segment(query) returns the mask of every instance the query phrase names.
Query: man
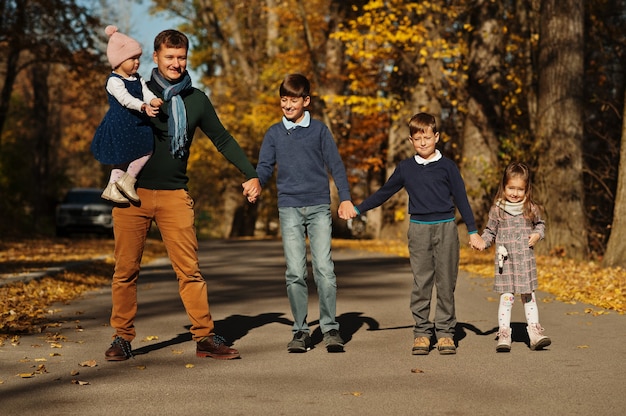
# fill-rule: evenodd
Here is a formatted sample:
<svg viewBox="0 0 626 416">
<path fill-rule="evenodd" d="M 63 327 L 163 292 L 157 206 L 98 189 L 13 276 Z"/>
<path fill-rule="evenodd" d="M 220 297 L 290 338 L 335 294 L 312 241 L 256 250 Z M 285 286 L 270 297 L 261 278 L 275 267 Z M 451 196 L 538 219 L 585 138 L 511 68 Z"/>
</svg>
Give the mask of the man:
<svg viewBox="0 0 626 416">
<path fill-rule="evenodd" d="M 197 254 L 198 245 L 194 225 L 193 199 L 188 195 L 186 170 L 190 147 L 196 127 L 200 128 L 224 156 L 245 175 L 246 181 L 242 184 L 244 195 L 252 199 L 259 195 L 261 188 L 256 172 L 239 145 L 221 123 L 208 97 L 201 91 L 191 86 L 191 80 L 186 70 L 189 42 L 184 34 L 175 30 L 165 30 L 155 37 L 153 58 L 155 65 L 148 86 L 164 102 L 158 117 L 152 119 L 155 142 L 154 154 L 136 179 L 137 193 L 141 202 L 115 206 L 113 210 L 115 241 L 115 271 L 113 276 L 111 325 L 115 330 L 114 340 L 104 356 L 109 361 L 121 361 L 132 357 L 131 341 L 136 337 L 134 322 L 137 310 L 137 285 L 143 248 L 152 220 L 157 224 L 179 283 L 179 292 L 190 321 L 192 338 L 197 344 L 196 353 L 197 357 L 210 357 L 218 359 L 234 359 L 240 356 L 239 352 L 225 344 L 225 340 L 214 333 L 214 325 L 209 308 L 206 284 L 200 272 Z"/>
</svg>

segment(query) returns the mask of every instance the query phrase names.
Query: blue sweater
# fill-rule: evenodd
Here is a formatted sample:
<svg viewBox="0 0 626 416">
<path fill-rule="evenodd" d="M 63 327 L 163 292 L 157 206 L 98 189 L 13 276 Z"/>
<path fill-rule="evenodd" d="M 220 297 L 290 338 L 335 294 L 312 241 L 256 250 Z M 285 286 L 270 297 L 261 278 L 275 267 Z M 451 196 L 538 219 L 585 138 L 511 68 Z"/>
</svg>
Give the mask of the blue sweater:
<svg viewBox="0 0 626 416">
<path fill-rule="evenodd" d="M 470 234 L 477 232 L 475 221 L 467 196 L 464 182 L 457 167 L 453 161 L 445 157 L 437 161 L 423 165 L 417 163 L 415 159 L 411 157 L 400 162 L 387 182 L 377 191 L 356 207 L 359 213 L 378 207 L 404 187 L 409 195 L 409 212 L 412 221 L 426 223 L 436 223 L 454 220 L 455 215 L 455 202 L 458 208 Z"/>
<path fill-rule="evenodd" d="M 287 130 L 282 121 L 273 125 L 267 130 L 261 146 L 257 168 L 257 173 L 262 186 L 268 182 L 277 166 L 277 175 L 278 207 L 299 207 L 326 204 L 330 204 L 329 171 L 334 180 L 341 201 L 351 200 L 346 172 L 335 142 L 328 128 L 319 120 L 312 119 L 308 127 L 297 126 L 291 130 Z"/>
</svg>

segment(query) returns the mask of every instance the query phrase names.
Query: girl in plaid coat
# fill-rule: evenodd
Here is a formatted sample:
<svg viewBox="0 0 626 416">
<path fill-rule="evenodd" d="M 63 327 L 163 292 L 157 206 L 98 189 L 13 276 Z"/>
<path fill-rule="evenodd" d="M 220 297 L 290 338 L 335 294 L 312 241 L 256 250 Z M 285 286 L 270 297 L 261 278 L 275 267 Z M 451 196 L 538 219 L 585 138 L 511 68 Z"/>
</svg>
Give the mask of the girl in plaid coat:
<svg viewBox="0 0 626 416">
<path fill-rule="evenodd" d="M 525 164 L 514 162 L 506 168 L 494 200 L 494 204 L 490 209 L 488 223 L 482 235 L 487 248 L 494 244 L 496 246 L 494 290 L 500 293 L 498 316 L 499 331 L 496 352 L 508 352 L 511 348 L 511 309 L 515 299 L 515 294 L 521 294 L 521 299 L 524 306 L 531 351 L 541 349 L 551 344 L 551 340 L 543 334 L 543 329 L 539 323 L 535 291 L 538 287 L 536 262 L 533 249 L 536 243 L 544 237 L 545 223 L 541 216 L 541 208 L 533 201 L 530 171 Z"/>
</svg>

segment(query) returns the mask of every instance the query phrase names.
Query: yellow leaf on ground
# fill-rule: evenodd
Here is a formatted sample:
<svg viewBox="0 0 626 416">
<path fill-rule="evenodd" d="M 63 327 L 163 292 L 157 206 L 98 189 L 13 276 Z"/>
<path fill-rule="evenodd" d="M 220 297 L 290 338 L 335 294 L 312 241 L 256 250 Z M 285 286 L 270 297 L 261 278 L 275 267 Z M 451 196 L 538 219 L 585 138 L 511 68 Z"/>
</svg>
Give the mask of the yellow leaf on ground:
<svg viewBox="0 0 626 416">
<path fill-rule="evenodd" d="M 96 367 L 97 365 L 97 364 L 96 360 L 88 360 L 80 363 L 79 365 L 83 367 Z"/>
</svg>

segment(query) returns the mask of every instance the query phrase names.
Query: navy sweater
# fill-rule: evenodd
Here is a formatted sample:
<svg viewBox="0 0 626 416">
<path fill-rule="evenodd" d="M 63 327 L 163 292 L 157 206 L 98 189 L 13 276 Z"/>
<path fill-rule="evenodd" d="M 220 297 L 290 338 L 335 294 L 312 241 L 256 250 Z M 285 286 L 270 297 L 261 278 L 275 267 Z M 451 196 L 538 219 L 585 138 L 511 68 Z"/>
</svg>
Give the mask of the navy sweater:
<svg viewBox="0 0 626 416">
<path fill-rule="evenodd" d="M 330 204 L 329 171 L 334 180 L 341 201 L 351 200 L 349 186 L 344 166 L 333 138 L 327 127 L 319 120 L 311 119 L 310 125 L 306 127 L 298 126 L 288 131 L 282 121 L 273 125 L 267 130 L 261 146 L 257 168 L 257 172 L 262 186 L 268 182 L 277 166 L 277 175 L 278 207 L 300 207 L 324 204 Z"/>
<path fill-rule="evenodd" d="M 443 222 L 453 220 L 455 216 L 455 202 L 458 208 L 470 234 L 477 232 L 475 221 L 467 196 L 464 182 L 457 167 L 453 161 L 444 157 L 437 161 L 423 165 L 417 163 L 415 159 L 411 157 L 400 162 L 387 182 L 377 191 L 356 207 L 359 213 L 378 207 L 404 187 L 409 195 L 409 212 L 412 221 L 428 223 Z"/>
</svg>

